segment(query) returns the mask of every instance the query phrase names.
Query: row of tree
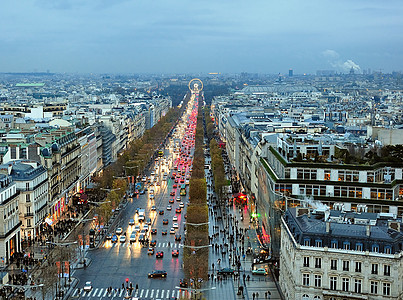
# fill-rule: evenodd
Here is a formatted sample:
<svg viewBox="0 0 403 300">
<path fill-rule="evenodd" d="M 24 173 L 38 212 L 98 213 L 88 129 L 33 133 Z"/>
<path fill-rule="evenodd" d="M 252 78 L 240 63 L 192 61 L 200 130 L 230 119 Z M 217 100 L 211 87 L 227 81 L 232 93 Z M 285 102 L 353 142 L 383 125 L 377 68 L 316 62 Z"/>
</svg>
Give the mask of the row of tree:
<svg viewBox="0 0 403 300">
<path fill-rule="evenodd" d="M 118 206 L 127 190 L 129 182 L 127 176 L 133 176 L 137 177 L 143 175 L 145 168 L 150 165 L 155 156 L 157 151 L 166 140 L 183 112 L 184 105 L 181 107 L 174 107 L 169 110 L 166 115 L 161 118 L 160 121 L 151 128 L 146 130 L 143 136 L 139 139 L 132 141 L 129 146 L 118 158 L 116 162 L 105 168 L 100 176 L 93 179 L 97 184 L 95 194 L 106 200 L 97 208 L 98 217 L 100 223 L 108 222 L 112 214 L 112 210 Z M 185 104 L 190 98 L 189 93 L 185 99 Z"/>
<path fill-rule="evenodd" d="M 222 156 L 222 152 L 221 147 L 220 149 L 217 142 L 215 139 L 211 139 L 210 144 L 211 166 L 213 172 L 214 180 L 214 189 L 220 201 L 223 201 L 223 187 L 229 185 L 228 181 L 225 176 L 225 170 Z"/>
<path fill-rule="evenodd" d="M 203 115 L 201 107 L 203 102 L 201 95 L 198 104 L 194 103 L 198 110 L 197 123 L 195 135 L 195 149 L 193 162 L 192 175 L 189 188 L 189 205 L 187 209 L 186 243 L 191 246 L 206 246 L 209 244 L 208 235 L 208 217 L 207 194 L 207 189 L 204 171 L 203 134 Z M 184 247 L 184 268 L 187 279 L 194 279 L 194 288 L 200 288 L 200 284 L 199 279 L 207 280 L 208 268 L 209 247 L 198 248 Z M 190 224 L 200 224 L 205 222 L 206 224 L 198 226 Z"/>
</svg>

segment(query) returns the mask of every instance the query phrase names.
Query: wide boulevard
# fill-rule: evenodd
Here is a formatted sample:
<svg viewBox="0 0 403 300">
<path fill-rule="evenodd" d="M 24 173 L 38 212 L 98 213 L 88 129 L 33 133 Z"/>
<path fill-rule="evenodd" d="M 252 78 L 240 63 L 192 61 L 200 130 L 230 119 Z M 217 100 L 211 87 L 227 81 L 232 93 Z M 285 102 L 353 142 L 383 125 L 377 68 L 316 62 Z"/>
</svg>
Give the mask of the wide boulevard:
<svg viewBox="0 0 403 300">
<path fill-rule="evenodd" d="M 91 262 L 86 268 L 76 270 L 74 276 L 80 281 L 72 293 L 72 298 L 87 299 L 118 299 L 138 297 L 142 299 L 164 299 L 183 296 L 189 296 L 187 291 L 178 289 L 180 279 L 184 277 L 182 262 L 184 235 L 184 225 L 188 196 L 188 180 L 191 174 L 192 161 L 194 150 L 194 135 L 197 110 L 194 105 L 194 100 L 190 100 L 188 107 L 163 150 L 163 156 L 156 160 L 141 180 L 146 183 L 147 191 L 134 196 L 121 210 L 119 217 L 109 231 L 112 236 L 116 234 L 117 242 L 106 238 L 96 249 L 86 252 L 86 256 Z M 130 243 L 130 237 L 135 230 L 135 226 L 139 225 L 141 231 L 145 224 L 150 223 L 146 236 L 150 242 L 155 240 L 154 253 L 148 253 L 150 245 L 138 241 L 139 231 L 135 242 Z M 148 274 L 155 270 L 165 270 L 168 274 L 163 278 L 149 278 Z M 138 214 L 143 208 L 145 212 L 145 220 L 140 223 Z M 163 250 L 163 258 L 157 258 L 156 253 Z M 180 189 L 186 187 L 186 196 L 180 194 Z M 179 249 L 179 257 L 174 257 L 171 253 Z M 91 282 L 90 290 L 84 291 L 87 282 Z M 121 235 L 116 232 L 117 228 L 122 228 Z M 125 234 L 126 238 L 124 242 L 120 240 Z M 162 224 L 164 219 L 169 223 Z M 156 234 L 150 231 L 156 229 Z M 174 228 L 175 222 L 178 228 Z M 128 290 L 131 285 L 133 289 Z M 167 233 L 163 234 L 164 229 Z"/>
</svg>

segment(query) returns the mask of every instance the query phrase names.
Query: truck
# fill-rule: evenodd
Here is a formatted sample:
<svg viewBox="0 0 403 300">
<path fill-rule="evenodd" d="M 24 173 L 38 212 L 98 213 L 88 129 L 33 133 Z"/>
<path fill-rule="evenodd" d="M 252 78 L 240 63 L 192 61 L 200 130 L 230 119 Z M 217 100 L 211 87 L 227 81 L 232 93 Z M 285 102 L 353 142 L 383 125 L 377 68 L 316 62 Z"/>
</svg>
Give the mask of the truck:
<svg viewBox="0 0 403 300">
<path fill-rule="evenodd" d="M 138 221 L 141 222 L 145 220 L 145 209 L 139 209 L 138 212 Z"/>
</svg>

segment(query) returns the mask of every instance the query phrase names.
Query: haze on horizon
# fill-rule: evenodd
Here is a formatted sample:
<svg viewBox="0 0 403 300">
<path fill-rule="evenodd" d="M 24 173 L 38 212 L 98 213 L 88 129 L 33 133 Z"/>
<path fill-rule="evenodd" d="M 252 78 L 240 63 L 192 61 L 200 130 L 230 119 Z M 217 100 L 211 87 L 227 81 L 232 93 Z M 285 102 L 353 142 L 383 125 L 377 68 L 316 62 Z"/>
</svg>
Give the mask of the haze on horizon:
<svg viewBox="0 0 403 300">
<path fill-rule="evenodd" d="M 287 73 L 290 67 L 296 74 L 313 73 L 320 69 L 328 69 L 347 73 L 352 66 L 358 73 L 363 69 L 387 72 L 403 70 L 403 0 L 382 1 L 366 0 L 313 0 L 305 1 L 293 0 L 285 1 L 257 0 L 251 1 L 229 0 L 214 1 L 210 0 L 194 2 L 182 0 L 167 1 L 121 0 L 23 0 L 19 1 L 3 0 L 0 15 L 0 72 L 26 72 L 41 71 L 77 73 L 180 73 L 212 72 L 231 73 L 245 72 L 268 73 Z"/>
</svg>

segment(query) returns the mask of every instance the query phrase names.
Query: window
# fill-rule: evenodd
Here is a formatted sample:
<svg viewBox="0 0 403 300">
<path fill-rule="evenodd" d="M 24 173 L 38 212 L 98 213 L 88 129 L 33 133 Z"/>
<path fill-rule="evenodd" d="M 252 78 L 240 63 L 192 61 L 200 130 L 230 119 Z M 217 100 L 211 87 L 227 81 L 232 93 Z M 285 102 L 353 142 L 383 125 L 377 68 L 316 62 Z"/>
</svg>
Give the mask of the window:
<svg viewBox="0 0 403 300">
<path fill-rule="evenodd" d="M 349 291 L 349 285 L 350 279 L 348 278 L 342 278 L 342 290 L 345 291 Z"/>
<path fill-rule="evenodd" d="M 303 265 L 305 267 L 309 267 L 309 257 L 304 257 L 303 260 L 304 260 Z"/>
<path fill-rule="evenodd" d="M 27 219 L 27 227 L 31 227 L 31 219 Z"/>
<path fill-rule="evenodd" d="M 320 275 L 315 274 L 314 277 L 314 281 L 315 287 L 321 287 L 322 276 Z"/>
<path fill-rule="evenodd" d="M 389 265 L 384 265 L 384 276 L 390 276 L 390 274 L 391 266 Z"/>
<path fill-rule="evenodd" d="M 390 296 L 391 288 L 391 284 L 389 283 L 385 283 L 387 282 L 383 283 L 383 295 L 386 296 Z"/>
<path fill-rule="evenodd" d="M 305 286 L 309 286 L 309 274 L 304 273 L 303 276 L 303 280 L 302 284 Z"/>
<path fill-rule="evenodd" d="M 356 251 L 363 251 L 363 244 L 361 243 L 357 243 L 356 246 Z"/>
<path fill-rule="evenodd" d="M 359 272 L 361 272 L 362 264 L 361 262 L 355 262 L 355 272 L 361 273 Z"/>
<path fill-rule="evenodd" d="M 377 244 L 373 244 L 372 247 L 372 252 L 374 252 L 378 253 L 379 251 L 379 245 Z"/>
<path fill-rule="evenodd" d="M 27 182 L 26 185 L 26 190 L 29 190 L 29 182 Z"/>
<path fill-rule="evenodd" d="M 304 246 L 310 246 L 310 239 L 304 239 Z"/>
<path fill-rule="evenodd" d="M 330 290 L 337 290 L 337 277 L 333 276 L 331 276 L 330 279 Z"/>
<path fill-rule="evenodd" d="M 362 287 L 362 280 L 360 279 L 355 279 L 354 286 L 354 292 L 357 293 L 361 293 Z"/>
<path fill-rule="evenodd" d="M 331 270 L 337 270 L 337 260 L 333 260 L 332 258 L 331 263 Z"/>
<path fill-rule="evenodd" d="M 318 247 L 322 247 L 322 240 L 315 240 L 315 246 Z"/>
<path fill-rule="evenodd" d="M 378 264 L 372 264 L 371 273 L 372 274 L 378 274 Z"/>
<path fill-rule="evenodd" d="M 350 250 L 350 242 L 343 242 L 343 249 L 346 250 Z"/>
<path fill-rule="evenodd" d="M 338 248 L 338 242 L 336 240 L 332 240 L 331 243 L 331 248 Z"/>
<path fill-rule="evenodd" d="M 26 202 L 30 202 L 30 194 L 26 194 Z"/>
<path fill-rule="evenodd" d="M 349 261 L 343 261 L 343 271 L 349 271 Z"/>
<path fill-rule="evenodd" d="M 314 300 L 320 300 L 321 299 L 320 296 L 314 296 Z"/>
<path fill-rule="evenodd" d="M 385 246 L 384 249 L 385 254 L 391 254 L 392 253 L 392 249 L 391 246 L 387 245 L 389 246 Z"/>
<path fill-rule="evenodd" d="M 330 170 L 325 170 L 324 173 L 324 180 L 330 180 L 331 173 Z"/>
<path fill-rule="evenodd" d="M 305 294 L 302 296 L 302 300 L 309 300 L 310 299 L 309 295 Z"/>
<path fill-rule="evenodd" d="M 321 268 L 321 258 L 315 258 L 315 268 Z"/>
<path fill-rule="evenodd" d="M 378 292 L 378 282 L 376 281 L 371 281 L 371 294 L 377 294 Z"/>
</svg>

